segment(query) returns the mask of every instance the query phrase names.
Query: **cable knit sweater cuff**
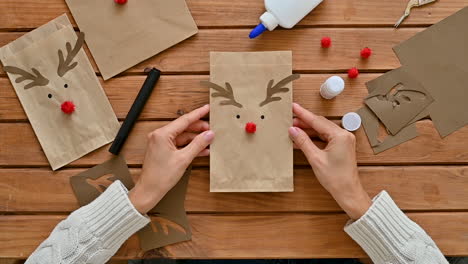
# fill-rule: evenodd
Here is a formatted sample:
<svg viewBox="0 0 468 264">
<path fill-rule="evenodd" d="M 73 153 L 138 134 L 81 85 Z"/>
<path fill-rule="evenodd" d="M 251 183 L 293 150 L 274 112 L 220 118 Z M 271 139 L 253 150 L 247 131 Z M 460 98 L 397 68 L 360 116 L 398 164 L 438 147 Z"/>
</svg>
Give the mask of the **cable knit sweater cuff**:
<svg viewBox="0 0 468 264">
<path fill-rule="evenodd" d="M 345 228 L 345 232 L 353 238 L 368 254 L 375 263 L 386 263 L 389 256 L 396 256 L 401 255 L 400 249 L 405 247 L 408 242 L 415 234 L 420 232 L 424 233 L 420 227 L 403 213 L 394 202 L 387 192 L 383 191 L 373 199 L 373 204 L 366 214 L 356 221 L 349 221 Z"/>
<path fill-rule="evenodd" d="M 132 235 L 150 222 L 149 218 L 142 215 L 134 208 L 128 197 L 128 190 L 120 181 L 116 181 L 108 187 L 106 191 L 104 192 L 90 204 L 82 208 L 82 216 L 91 233 L 102 241 L 105 248 L 110 248 L 119 247 Z"/>
</svg>

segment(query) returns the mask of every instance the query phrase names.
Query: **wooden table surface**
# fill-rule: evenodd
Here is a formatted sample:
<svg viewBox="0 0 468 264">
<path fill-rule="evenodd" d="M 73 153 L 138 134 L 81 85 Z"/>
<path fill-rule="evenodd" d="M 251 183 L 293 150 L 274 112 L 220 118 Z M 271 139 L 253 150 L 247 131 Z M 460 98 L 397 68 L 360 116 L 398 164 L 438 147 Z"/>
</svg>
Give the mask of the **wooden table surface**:
<svg viewBox="0 0 468 264">
<path fill-rule="evenodd" d="M 326 0 L 293 30 L 274 30 L 255 40 L 249 40 L 247 35 L 264 9 L 262 0 L 186 0 L 200 30 L 196 36 L 134 67 L 109 81 L 101 82 L 119 119 L 124 118 L 145 78 L 141 73 L 145 67 L 154 66 L 162 70 L 163 75 L 126 144 L 123 151 L 135 177 L 139 173 L 146 143 L 146 134 L 187 112 L 208 102 L 208 90 L 198 84 L 209 77 L 209 51 L 250 51 L 293 50 L 293 71 L 304 76 L 295 84 L 294 100 L 316 113 L 338 120 L 344 113 L 359 109 L 367 93 L 364 83 L 400 65 L 392 50 L 393 46 L 468 5 L 468 0 L 443 0 L 423 8 L 413 9 L 411 15 L 397 31 L 392 26 L 402 14 L 407 2 L 403 0 L 384 1 L 368 0 Z M 208 258 L 287 258 L 366 257 L 365 253 L 343 231 L 347 217 L 317 181 L 301 153 L 295 152 L 295 191 L 291 193 L 210 193 L 208 159 L 197 159 L 189 184 L 186 205 L 193 232 L 193 240 L 144 253 L 140 251 L 137 238 L 133 236 L 116 254 L 115 259 L 127 259 L 140 257 Z M 430 234 L 446 255 L 468 255 L 468 127 L 463 128 L 444 139 L 440 138 L 432 123 L 428 119 L 417 123 L 420 137 L 375 156 L 362 129 L 356 132 L 358 161 L 361 178 L 366 189 L 372 197 L 385 188 L 402 208 Z M 4 72 L 0 69 L 0 258 L 26 258 L 48 235 L 57 223 L 79 207 L 68 182 L 70 177 L 110 158 L 106 146 L 72 163 L 56 172 L 52 172 L 11 85 Z M 64 0 L 0 0 L 0 47 L 66 12 L 71 17 Z M 357 66 L 362 72 L 358 79 L 351 81 L 345 77 L 347 87 L 344 93 L 333 101 L 322 100 L 318 93 L 320 84 L 333 73 L 345 76 L 347 68 Z M 367 46 L 373 48 L 374 54 L 367 62 L 359 59 L 359 50 Z M 322 36 L 331 36 L 334 45 L 327 51 L 322 50 L 319 43 Z"/>
</svg>

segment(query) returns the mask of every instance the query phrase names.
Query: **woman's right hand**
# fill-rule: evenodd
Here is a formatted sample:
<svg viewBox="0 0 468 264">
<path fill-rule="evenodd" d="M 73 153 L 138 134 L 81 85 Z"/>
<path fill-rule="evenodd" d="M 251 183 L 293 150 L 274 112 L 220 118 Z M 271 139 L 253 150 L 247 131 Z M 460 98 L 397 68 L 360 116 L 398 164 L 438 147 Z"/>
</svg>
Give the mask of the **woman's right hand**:
<svg viewBox="0 0 468 264">
<path fill-rule="evenodd" d="M 360 183 L 357 167 L 355 145 L 355 138 L 353 134 L 341 128 L 331 121 L 321 116 L 315 115 L 297 104 L 293 104 L 293 111 L 296 116 L 294 120 L 294 126 L 289 129 L 290 136 L 296 147 L 303 151 L 317 178 L 321 184 L 334 198 L 343 210 L 347 213 L 349 217 L 355 220 L 364 215 L 371 206 L 372 202 Z M 318 148 L 312 141 L 309 136 L 318 137 L 327 142 L 327 146 L 323 150 Z"/>
</svg>

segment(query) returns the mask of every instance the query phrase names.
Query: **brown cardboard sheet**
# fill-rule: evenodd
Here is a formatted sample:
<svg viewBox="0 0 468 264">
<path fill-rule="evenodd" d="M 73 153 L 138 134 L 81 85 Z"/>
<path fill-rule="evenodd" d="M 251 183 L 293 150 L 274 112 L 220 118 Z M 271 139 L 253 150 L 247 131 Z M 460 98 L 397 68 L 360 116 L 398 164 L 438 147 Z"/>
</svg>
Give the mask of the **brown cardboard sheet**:
<svg viewBox="0 0 468 264">
<path fill-rule="evenodd" d="M 189 168 L 175 187 L 169 191 L 166 196 L 148 213 L 153 216 L 152 222 L 137 233 L 140 240 L 140 246 L 145 251 L 156 248 L 179 242 L 186 241 L 191 239 L 191 231 L 184 207 L 185 196 L 191 169 Z M 80 205 L 83 206 L 88 204 L 100 195 L 106 188 L 110 184 L 114 181 L 119 180 L 123 183 L 128 190 L 132 189 L 134 184 L 126 163 L 122 156 L 115 156 L 107 161 L 90 169 L 70 178 L 71 185 Z M 108 184 L 101 184 L 105 182 Z"/>
</svg>

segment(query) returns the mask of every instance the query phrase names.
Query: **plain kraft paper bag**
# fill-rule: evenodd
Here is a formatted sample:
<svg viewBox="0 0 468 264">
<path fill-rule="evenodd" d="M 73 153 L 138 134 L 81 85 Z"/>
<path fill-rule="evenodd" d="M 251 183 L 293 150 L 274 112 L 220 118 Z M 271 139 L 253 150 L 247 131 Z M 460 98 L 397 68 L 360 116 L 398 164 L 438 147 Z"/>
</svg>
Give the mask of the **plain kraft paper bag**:
<svg viewBox="0 0 468 264">
<path fill-rule="evenodd" d="M 9 77 L 53 171 L 110 142 L 114 139 L 119 128 L 119 123 L 87 57 L 80 45 L 83 41 L 81 33 L 78 38 L 66 15 L 62 15 L 0 49 L 0 59 Z M 72 101 L 76 107 L 74 113 L 68 114 L 61 111 L 61 105 L 66 101 Z"/>
<path fill-rule="evenodd" d="M 215 133 L 215 139 L 210 147 L 210 192 L 293 192 L 293 144 L 288 135 L 288 128 L 292 126 L 292 82 L 299 75 L 292 75 L 292 54 L 289 50 L 284 52 L 247 52 L 243 53 L 227 52 L 211 52 L 211 82 L 204 82 L 205 86 L 210 87 L 210 127 Z M 256 133 L 246 133 L 246 126 L 248 122 L 255 123 L 256 127 Z"/>
<path fill-rule="evenodd" d="M 184 0 L 144 0 L 128 1 L 125 5 L 120 5 L 111 0 L 66 0 L 68 6 L 81 31 L 87 34 L 86 42 L 104 79 L 104 81 L 163 51 L 196 34 L 198 29 Z"/>
</svg>

